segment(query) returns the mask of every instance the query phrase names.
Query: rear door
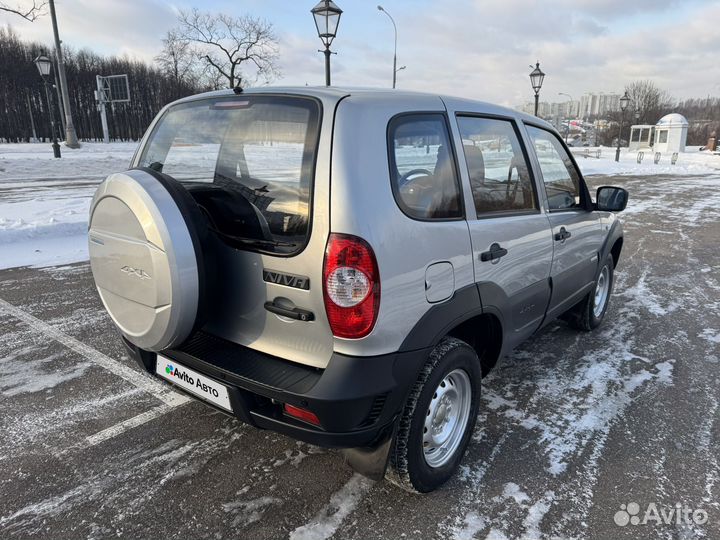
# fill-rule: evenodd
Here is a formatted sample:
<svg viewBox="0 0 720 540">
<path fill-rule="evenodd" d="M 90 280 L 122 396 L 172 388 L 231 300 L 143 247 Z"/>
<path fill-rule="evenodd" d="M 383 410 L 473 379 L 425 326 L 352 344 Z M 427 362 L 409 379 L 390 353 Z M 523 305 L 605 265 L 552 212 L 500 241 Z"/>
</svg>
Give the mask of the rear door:
<svg viewBox="0 0 720 540">
<path fill-rule="evenodd" d="M 509 347 L 519 343 L 537 329 L 543 319 L 550 295 L 549 280 L 553 249 L 548 220 L 540 205 L 537 190 L 519 128 L 513 118 L 458 114 L 457 123 L 465 165 L 464 169 L 472 196 L 474 215 L 469 209 L 468 214 L 476 281 L 478 285 L 484 310 L 497 312 L 502 316 Z"/>
<path fill-rule="evenodd" d="M 574 162 L 558 136 L 554 132 L 532 125 L 526 125 L 533 147 L 542 180 L 544 195 L 547 202 L 554 246 L 554 256 L 552 266 L 552 295 L 548 311 L 548 317 L 558 316 L 575 304 L 592 288 L 598 266 L 598 254 L 602 239 L 601 224 L 597 213 L 593 212 L 588 190 Z"/>
<path fill-rule="evenodd" d="M 211 242 L 203 247 L 210 255 L 215 273 L 211 280 L 212 297 L 208 299 L 208 316 L 204 331 L 263 352 L 317 367 L 325 367 L 332 353 L 332 336 L 325 316 L 322 288 L 322 262 L 328 233 L 329 169 L 332 115 L 336 100 L 326 101 L 308 96 L 244 93 L 189 101 L 171 106 L 156 124 L 138 159 L 137 165 L 160 170 L 181 182 L 202 209 L 212 230 Z"/>
</svg>

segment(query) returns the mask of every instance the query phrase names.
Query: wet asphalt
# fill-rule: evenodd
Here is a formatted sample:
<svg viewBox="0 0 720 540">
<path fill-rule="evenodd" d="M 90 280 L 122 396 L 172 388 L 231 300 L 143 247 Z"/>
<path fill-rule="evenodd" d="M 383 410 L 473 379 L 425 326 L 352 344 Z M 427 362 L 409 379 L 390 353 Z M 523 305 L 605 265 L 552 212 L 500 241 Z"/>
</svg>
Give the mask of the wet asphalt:
<svg viewBox="0 0 720 540">
<path fill-rule="evenodd" d="M 483 397 L 474 438 L 457 477 L 432 495 L 411 495 L 386 482 L 375 483 L 353 474 L 337 453 L 249 427 L 197 401 L 184 399 L 135 370 L 97 296 L 87 263 L 44 269 L 23 268 L 0 271 L 0 535 L 4 538 L 339 538 L 346 539 L 509 538 L 675 539 L 720 537 L 720 175 L 695 177 L 589 177 L 591 185 L 621 184 L 631 192 L 631 204 L 622 215 L 626 238 L 609 311 L 600 329 L 581 334 L 561 322 L 552 324 L 499 363 L 483 383 Z"/>
</svg>

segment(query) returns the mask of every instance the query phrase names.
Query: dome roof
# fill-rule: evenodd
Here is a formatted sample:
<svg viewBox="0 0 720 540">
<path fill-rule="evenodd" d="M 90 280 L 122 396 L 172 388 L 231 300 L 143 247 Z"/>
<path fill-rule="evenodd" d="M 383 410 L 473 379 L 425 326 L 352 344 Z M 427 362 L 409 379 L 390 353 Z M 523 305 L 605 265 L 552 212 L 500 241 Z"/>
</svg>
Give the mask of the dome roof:
<svg viewBox="0 0 720 540">
<path fill-rule="evenodd" d="M 688 125 L 688 122 L 684 116 L 678 113 L 672 113 L 664 116 L 658 121 L 656 125 L 660 126 L 679 125 Z"/>
</svg>

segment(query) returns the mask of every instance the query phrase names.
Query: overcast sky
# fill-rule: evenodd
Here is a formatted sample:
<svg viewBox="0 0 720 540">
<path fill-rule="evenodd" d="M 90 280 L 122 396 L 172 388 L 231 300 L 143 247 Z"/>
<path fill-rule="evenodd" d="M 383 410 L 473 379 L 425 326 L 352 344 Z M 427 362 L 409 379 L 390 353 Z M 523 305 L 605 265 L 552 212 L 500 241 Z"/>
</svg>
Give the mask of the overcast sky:
<svg viewBox="0 0 720 540">
<path fill-rule="evenodd" d="M 626 83 L 639 79 L 650 79 L 677 98 L 720 95 L 720 1 L 668 0 L 381 0 L 384 7 L 394 16 L 398 26 L 398 66 L 407 65 L 407 69 L 398 73 L 398 87 L 457 95 L 513 106 L 530 100 L 529 65 L 538 60 L 547 75 L 540 99 L 561 102 L 558 92 L 566 92 L 578 99 L 584 92 L 621 92 Z M 127 0 L 56 0 L 60 31 L 64 43 L 75 48 L 88 47 L 102 54 L 125 54 L 151 61 L 160 49 L 163 34 L 176 23 L 176 10 L 195 6 L 236 15 L 250 13 L 273 22 L 281 45 L 281 84 L 320 84 L 324 83 L 323 58 L 310 11 L 317 0 L 210 0 L 200 1 Z M 334 85 L 387 86 L 391 85 L 393 32 L 390 20 L 376 8 L 376 0 L 336 0 L 344 12 L 333 48 L 338 54 L 332 57 Z M 52 36 L 49 16 L 28 24 L 19 18 L 0 14 L 0 25 L 11 24 L 20 37 L 50 43 Z"/>
</svg>

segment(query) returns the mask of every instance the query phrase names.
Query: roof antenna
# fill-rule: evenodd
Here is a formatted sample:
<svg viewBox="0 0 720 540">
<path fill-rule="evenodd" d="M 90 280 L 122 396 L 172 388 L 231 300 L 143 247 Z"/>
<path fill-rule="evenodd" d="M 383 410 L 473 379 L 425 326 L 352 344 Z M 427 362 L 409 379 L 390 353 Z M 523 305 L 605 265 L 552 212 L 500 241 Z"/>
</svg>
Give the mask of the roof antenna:
<svg viewBox="0 0 720 540">
<path fill-rule="evenodd" d="M 239 86 L 234 87 L 233 90 L 235 94 L 239 94 L 243 93 L 243 89 L 242 87 L 238 85 Z"/>
</svg>

